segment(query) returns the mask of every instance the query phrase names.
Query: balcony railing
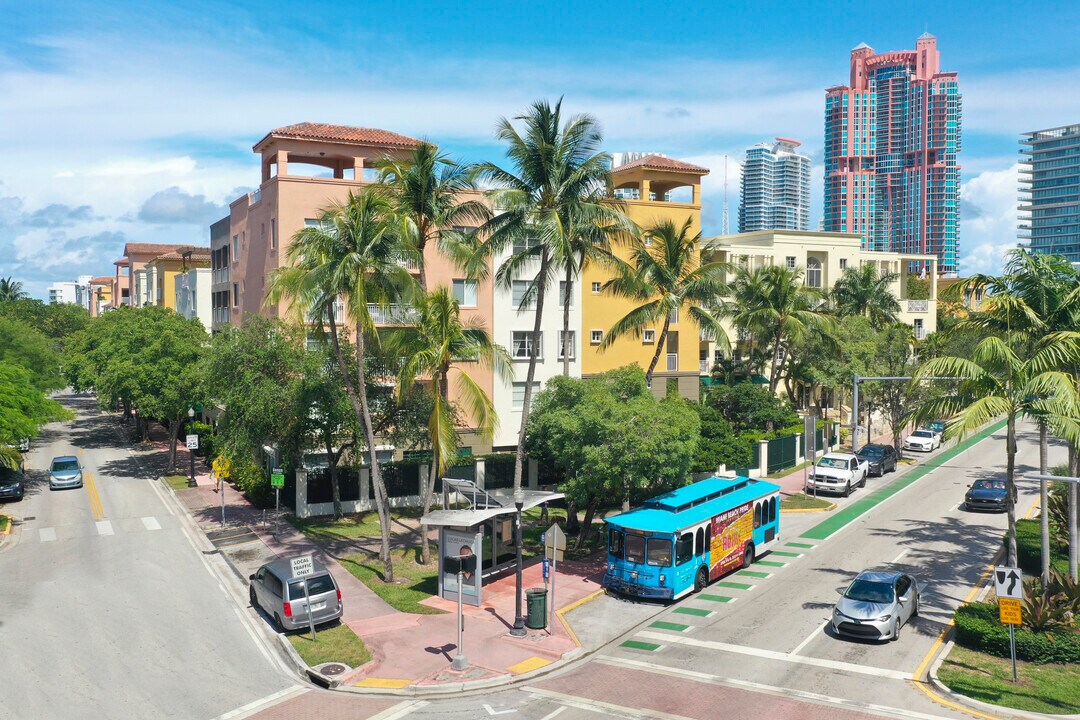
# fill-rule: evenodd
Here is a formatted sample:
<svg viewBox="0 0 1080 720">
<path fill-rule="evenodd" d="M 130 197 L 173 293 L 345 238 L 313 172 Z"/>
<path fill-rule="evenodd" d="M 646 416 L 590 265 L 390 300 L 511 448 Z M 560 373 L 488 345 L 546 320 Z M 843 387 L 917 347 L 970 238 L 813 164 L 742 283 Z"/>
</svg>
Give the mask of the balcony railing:
<svg viewBox="0 0 1080 720">
<path fill-rule="evenodd" d="M 417 311 L 413 308 L 399 305 L 381 306 L 374 304 L 368 304 L 367 308 L 373 322 L 377 325 L 396 325 L 411 324 L 417 321 Z"/>
<path fill-rule="evenodd" d="M 249 205 L 253 205 L 259 203 L 261 200 L 261 188 L 249 193 Z"/>
<path fill-rule="evenodd" d="M 705 359 L 700 361 L 700 374 L 707 374 L 711 373 L 712 364 L 709 360 Z"/>
<path fill-rule="evenodd" d="M 911 313 L 924 313 L 929 311 L 929 300 L 922 299 L 924 300 L 907 300 L 907 311 Z"/>
<path fill-rule="evenodd" d="M 667 355 L 666 368 L 668 372 L 673 372 L 678 370 L 678 353 L 668 353 Z"/>
<path fill-rule="evenodd" d="M 228 284 L 230 281 L 230 274 L 228 266 L 216 269 L 212 271 L 212 284 L 217 285 Z"/>
<path fill-rule="evenodd" d="M 212 321 L 213 325 L 222 325 L 229 324 L 230 320 L 230 312 L 228 307 L 218 307 L 213 309 L 212 314 Z"/>
</svg>

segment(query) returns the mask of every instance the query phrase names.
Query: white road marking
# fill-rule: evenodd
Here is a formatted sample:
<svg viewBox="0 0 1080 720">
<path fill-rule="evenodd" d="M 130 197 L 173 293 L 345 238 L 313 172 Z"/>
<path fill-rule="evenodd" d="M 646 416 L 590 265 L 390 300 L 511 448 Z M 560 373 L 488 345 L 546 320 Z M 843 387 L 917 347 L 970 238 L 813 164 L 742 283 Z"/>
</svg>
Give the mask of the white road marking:
<svg viewBox="0 0 1080 720">
<path fill-rule="evenodd" d="M 213 720 L 236 720 L 240 718 L 249 717 L 256 712 L 295 696 L 308 691 L 306 687 L 298 685 L 293 685 L 282 690 L 251 702 L 219 716 Z"/>
<path fill-rule="evenodd" d="M 367 720 L 399 720 L 409 714 L 414 710 L 419 709 L 428 705 L 429 701 L 403 701 L 371 717 Z"/>
<path fill-rule="evenodd" d="M 870 703 L 866 703 L 785 687 L 774 686 L 761 683 L 717 676 L 681 668 L 674 668 L 651 662 L 603 656 L 596 658 L 596 662 L 616 666 L 622 666 L 674 677 L 694 680 L 737 688 L 743 688 L 784 697 L 791 696 L 824 704 L 862 711 L 871 711 L 902 718 L 913 718 L 919 720 L 941 720 L 941 716 L 932 715 L 904 709 Z M 531 692 L 532 688 L 523 688 Z"/>
<path fill-rule="evenodd" d="M 552 720 L 566 710 L 568 706 L 561 706 L 542 718 L 540 720 Z"/>
<path fill-rule="evenodd" d="M 147 531 L 161 530 L 161 526 L 156 518 L 152 516 L 142 517 L 141 521 Z"/>
<path fill-rule="evenodd" d="M 828 619 L 818 627 L 807 637 L 793 650 L 788 654 L 793 656 L 797 654 L 802 650 L 815 638 L 821 634 L 830 621 Z"/>
<path fill-rule="evenodd" d="M 491 706 L 487 704 L 483 704 L 483 706 L 487 712 L 489 716 L 503 715 L 507 714 L 516 713 L 517 711 L 516 709 L 512 709 L 496 711 Z"/>
<path fill-rule="evenodd" d="M 898 554 L 889 564 L 894 564 L 899 562 L 909 551 L 909 549 L 905 549 Z"/>
<path fill-rule="evenodd" d="M 651 720 L 692 720 L 685 716 L 662 712 L 654 710 L 642 710 L 596 700 L 588 700 L 571 695 L 534 687 L 524 687 L 523 690 L 531 694 L 557 701 L 565 705 L 593 712 L 601 713 L 610 717 L 613 715 L 618 716 Z"/>
<path fill-rule="evenodd" d="M 106 520 L 96 522 L 96 525 L 98 534 L 103 536 L 108 535 L 114 535 L 114 531 L 110 521 Z"/>
<path fill-rule="evenodd" d="M 50 528 L 39 528 L 39 536 L 40 542 L 51 542 L 56 540 L 56 533 L 54 528 L 48 527 Z"/>
<path fill-rule="evenodd" d="M 912 674 L 894 670 L 860 665 L 839 661 L 790 655 L 785 653 L 719 642 L 659 633 L 645 630 L 637 633 L 636 637 L 661 640 L 674 644 L 681 644 L 718 650 L 732 653 L 752 656 L 761 658 L 814 666 L 854 673 L 879 677 L 902 680 L 912 680 Z"/>
<path fill-rule="evenodd" d="M 274 666 L 274 662 L 266 648 L 264 643 L 260 641 L 248 622 L 245 622 L 245 617 L 240 608 L 234 606 L 232 609 L 240 620 L 243 627 L 266 660 L 270 666 Z"/>
</svg>

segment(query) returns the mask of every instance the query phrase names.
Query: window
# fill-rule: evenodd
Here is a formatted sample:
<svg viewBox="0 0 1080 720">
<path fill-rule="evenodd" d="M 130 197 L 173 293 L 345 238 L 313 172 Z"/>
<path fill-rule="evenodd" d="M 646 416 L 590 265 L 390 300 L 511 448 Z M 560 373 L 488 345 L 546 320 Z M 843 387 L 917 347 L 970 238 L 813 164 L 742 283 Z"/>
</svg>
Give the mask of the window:
<svg viewBox="0 0 1080 720">
<path fill-rule="evenodd" d="M 655 343 L 655 329 L 647 329 L 643 331 L 643 343 Z"/>
<path fill-rule="evenodd" d="M 652 566 L 667 567 L 672 566 L 672 543 L 670 539 L 653 537 L 648 539 L 648 554 L 647 563 Z"/>
<path fill-rule="evenodd" d="M 313 576 L 307 580 L 308 588 L 308 592 L 310 596 L 318 595 L 336 590 L 333 579 L 330 575 Z M 291 600 L 301 599 L 305 598 L 304 581 L 294 581 L 289 583 L 289 596 Z"/>
<path fill-rule="evenodd" d="M 754 511 L 753 526 L 755 530 L 760 527 L 762 523 L 763 504 L 757 502 L 754 506 Z"/>
<path fill-rule="evenodd" d="M 535 309 L 536 305 L 536 292 L 529 293 L 531 281 L 521 280 L 514 280 L 512 283 L 512 304 L 514 309 L 523 310 L 528 310 Z M 529 300 L 525 303 L 527 294 Z"/>
<path fill-rule="evenodd" d="M 705 534 L 704 529 L 699 527 L 696 532 L 695 551 L 694 555 L 702 555 L 705 550 L 704 541 Z"/>
<path fill-rule="evenodd" d="M 526 384 L 525 382 L 514 382 L 512 385 L 512 409 L 519 412 L 524 410 L 524 399 Z M 540 390 L 541 382 L 534 382 L 530 399 L 530 405 L 534 397 Z"/>
<path fill-rule="evenodd" d="M 624 551 L 626 560 L 631 563 L 642 564 L 645 560 L 645 540 L 643 536 L 628 533 L 625 537 Z"/>
<path fill-rule="evenodd" d="M 669 324 L 678 324 L 678 307 L 671 310 L 669 317 Z"/>
<path fill-rule="evenodd" d="M 624 536 L 622 532 L 612 528 L 609 535 L 609 553 L 618 559 L 622 559 L 623 555 Z"/>
<path fill-rule="evenodd" d="M 805 284 L 810 287 L 819 288 L 822 286 L 822 269 L 821 262 L 818 258 L 812 257 L 807 258 L 806 275 L 806 280 Z"/>
<path fill-rule="evenodd" d="M 901 597 L 905 597 L 911 585 L 911 581 L 909 577 L 903 574 L 897 581 L 896 586 L 896 594 Z"/>
<path fill-rule="evenodd" d="M 272 249 L 276 248 L 277 240 L 277 230 L 276 219 L 271 218 L 270 248 Z"/>
<path fill-rule="evenodd" d="M 846 270 L 848 266 L 848 262 L 847 258 L 840 258 L 839 263 L 840 270 L 842 271 Z"/>
<path fill-rule="evenodd" d="M 923 339 L 924 335 L 924 328 L 923 319 L 918 318 L 914 320 L 914 333 L 916 339 Z"/>
<path fill-rule="evenodd" d="M 600 293 L 602 288 L 601 282 L 592 282 L 591 287 L 593 293 Z"/>
<path fill-rule="evenodd" d="M 684 533 L 679 538 L 676 547 L 676 554 L 675 559 L 676 565 L 681 565 L 690 561 L 693 557 L 694 533 Z"/>
<path fill-rule="evenodd" d="M 563 309 L 567 290 L 567 285 L 566 281 L 559 281 L 559 288 L 558 307 Z M 573 284 L 571 281 L 569 289 L 571 294 L 570 301 L 570 308 L 573 309 Z"/>
<path fill-rule="evenodd" d="M 532 331 L 512 331 L 511 353 L 512 357 L 517 360 L 526 360 L 535 355 L 538 359 L 542 358 L 543 332 L 538 333 L 537 344 L 536 348 L 533 347 L 533 335 Z"/>
<path fill-rule="evenodd" d="M 540 244 L 540 239 L 531 237 L 523 240 L 514 240 L 512 250 L 513 254 L 516 255 L 538 247 Z"/>
<path fill-rule="evenodd" d="M 306 228 L 310 228 L 315 227 L 315 228 L 320 227 L 320 220 L 313 218 L 305 218 L 304 225 Z"/>
<path fill-rule="evenodd" d="M 234 262 L 239 256 L 239 234 L 233 235 L 232 242 L 232 255 Z"/>
<path fill-rule="evenodd" d="M 603 340 L 603 330 L 590 330 L 590 342 L 595 345 L 600 344 Z"/>
<path fill-rule="evenodd" d="M 566 348 L 568 352 L 568 356 L 570 360 L 576 360 L 576 335 L 575 331 L 569 331 L 567 339 Z M 559 339 L 558 352 L 558 360 L 562 361 L 564 358 L 563 353 L 564 345 L 563 341 L 564 335 L 563 331 L 560 330 L 558 335 Z"/>
<path fill-rule="evenodd" d="M 476 307 L 478 300 L 478 285 L 477 281 L 461 279 L 453 279 L 453 294 L 459 305 L 463 307 Z"/>
<path fill-rule="evenodd" d="M 786 256 L 786 265 L 787 269 L 795 269 L 796 265 L 796 256 Z"/>
<path fill-rule="evenodd" d="M 233 283 L 233 306 L 239 307 L 239 286 L 237 283 Z"/>
</svg>

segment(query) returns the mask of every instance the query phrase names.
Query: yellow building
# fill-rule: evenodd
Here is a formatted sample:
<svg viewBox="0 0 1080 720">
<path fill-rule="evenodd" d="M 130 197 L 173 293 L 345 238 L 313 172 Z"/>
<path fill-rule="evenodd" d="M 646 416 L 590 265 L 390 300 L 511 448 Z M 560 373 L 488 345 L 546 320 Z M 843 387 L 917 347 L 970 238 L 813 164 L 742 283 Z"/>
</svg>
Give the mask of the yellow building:
<svg viewBox="0 0 1080 720">
<path fill-rule="evenodd" d="M 693 234 L 701 231 L 701 208 L 700 180 L 710 170 L 659 155 L 649 155 L 612 169 L 612 174 L 616 195 L 625 200 L 628 216 L 643 229 L 661 220 L 670 220 L 680 227 L 689 217 Z M 622 337 L 604 351 L 598 348 L 609 329 L 639 303 L 602 292 L 602 286 L 611 278 L 610 271 L 592 264 L 582 272 L 582 304 L 582 376 L 589 377 L 633 362 L 647 370 L 654 355 L 662 327 L 646 329 L 640 338 Z M 673 317 L 663 351 L 654 371 L 652 387 L 655 394 L 661 397 L 675 387 L 684 397 L 698 398 L 700 333 L 696 323 L 681 313 L 678 317 Z M 615 253 L 625 260 L 629 260 L 629 248 L 616 246 Z"/>
<path fill-rule="evenodd" d="M 178 249 L 158 256 L 146 263 L 145 269 L 146 277 L 146 290 L 150 304 L 176 310 L 176 286 L 177 276 L 187 272 L 193 268 L 210 268 L 211 262 L 210 247 L 182 247 Z"/>
</svg>

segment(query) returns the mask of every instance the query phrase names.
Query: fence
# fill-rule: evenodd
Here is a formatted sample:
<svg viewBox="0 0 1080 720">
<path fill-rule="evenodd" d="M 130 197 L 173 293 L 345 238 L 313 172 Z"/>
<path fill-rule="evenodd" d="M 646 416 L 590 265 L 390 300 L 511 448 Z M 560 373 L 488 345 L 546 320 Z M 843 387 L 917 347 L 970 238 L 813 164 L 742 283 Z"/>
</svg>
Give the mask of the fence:
<svg viewBox="0 0 1080 720">
<path fill-rule="evenodd" d="M 797 434 L 768 440 L 767 449 L 767 474 L 772 474 L 797 464 Z"/>
</svg>

